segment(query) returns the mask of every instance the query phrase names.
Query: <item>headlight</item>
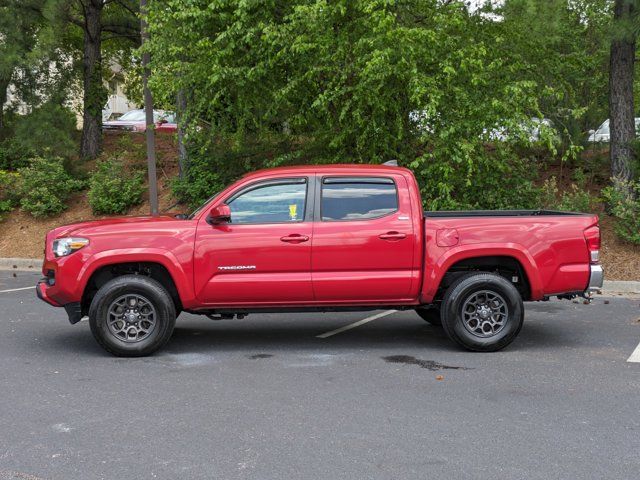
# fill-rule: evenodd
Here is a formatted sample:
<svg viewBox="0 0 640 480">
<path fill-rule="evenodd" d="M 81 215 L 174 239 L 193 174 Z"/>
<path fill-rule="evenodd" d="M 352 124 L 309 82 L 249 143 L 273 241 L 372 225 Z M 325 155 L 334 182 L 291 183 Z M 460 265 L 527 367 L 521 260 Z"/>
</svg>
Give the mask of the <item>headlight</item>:
<svg viewBox="0 0 640 480">
<path fill-rule="evenodd" d="M 61 257 L 66 256 L 80 249 L 89 244 L 89 239 L 84 238 L 72 237 L 62 238 L 54 240 L 53 245 L 53 252 L 56 257 Z"/>
</svg>

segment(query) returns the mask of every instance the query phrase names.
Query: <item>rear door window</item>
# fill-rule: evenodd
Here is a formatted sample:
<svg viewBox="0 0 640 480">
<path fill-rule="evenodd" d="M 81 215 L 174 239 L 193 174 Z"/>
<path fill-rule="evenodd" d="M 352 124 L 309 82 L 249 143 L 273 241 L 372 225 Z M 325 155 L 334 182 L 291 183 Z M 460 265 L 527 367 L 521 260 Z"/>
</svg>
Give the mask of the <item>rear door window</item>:
<svg viewBox="0 0 640 480">
<path fill-rule="evenodd" d="M 342 221 L 374 219 L 388 215 L 398 210 L 398 201 L 396 185 L 391 178 L 374 177 L 366 178 L 340 177 L 323 178 L 321 198 L 321 213 L 322 221 Z"/>
</svg>

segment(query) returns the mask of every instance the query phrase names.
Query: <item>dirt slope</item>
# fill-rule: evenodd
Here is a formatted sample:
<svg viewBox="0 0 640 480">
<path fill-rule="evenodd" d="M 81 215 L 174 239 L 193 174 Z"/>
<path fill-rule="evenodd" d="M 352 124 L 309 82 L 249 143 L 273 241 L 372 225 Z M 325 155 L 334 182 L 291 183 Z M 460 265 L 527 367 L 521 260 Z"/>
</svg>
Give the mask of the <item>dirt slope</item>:
<svg viewBox="0 0 640 480">
<path fill-rule="evenodd" d="M 12 212 L 0 225 L 0 257 L 38 258 L 42 256 L 46 231 L 61 225 L 103 217 L 94 217 L 88 204 L 86 192 L 82 192 L 70 199 L 68 210 L 56 217 L 38 220 L 19 210 Z M 601 215 L 602 241 L 602 262 L 605 268 L 605 278 L 612 280 L 640 280 L 640 246 L 632 246 L 619 240 L 613 230 L 613 219 L 605 215 Z M 177 175 L 177 147 L 173 137 L 164 135 L 158 137 L 158 163 L 159 199 L 161 212 L 181 213 L 170 191 L 170 179 Z M 103 158 L 117 156 L 129 162 L 144 166 L 145 159 L 144 150 L 144 135 L 106 135 Z M 128 215 L 146 215 L 150 211 L 147 197 L 142 204 L 129 210 Z M 91 169 L 90 163 L 86 168 Z"/>
</svg>

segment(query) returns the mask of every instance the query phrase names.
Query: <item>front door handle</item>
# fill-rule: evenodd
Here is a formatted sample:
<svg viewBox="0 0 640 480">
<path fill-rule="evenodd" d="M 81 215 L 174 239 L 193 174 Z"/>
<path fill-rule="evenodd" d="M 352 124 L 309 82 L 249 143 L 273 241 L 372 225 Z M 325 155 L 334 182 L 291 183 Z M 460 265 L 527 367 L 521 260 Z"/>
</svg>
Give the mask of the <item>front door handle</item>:
<svg viewBox="0 0 640 480">
<path fill-rule="evenodd" d="M 290 235 L 281 237 L 280 241 L 290 243 L 300 243 L 305 242 L 309 240 L 309 237 L 305 235 L 296 234 L 292 234 Z"/>
<path fill-rule="evenodd" d="M 379 238 L 383 240 L 395 241 L 400 240 L 406 238 L 406 234 L 399 232 L 395 231 L 391 231 L 384 234 L 379 235 Z"/>
</svg>

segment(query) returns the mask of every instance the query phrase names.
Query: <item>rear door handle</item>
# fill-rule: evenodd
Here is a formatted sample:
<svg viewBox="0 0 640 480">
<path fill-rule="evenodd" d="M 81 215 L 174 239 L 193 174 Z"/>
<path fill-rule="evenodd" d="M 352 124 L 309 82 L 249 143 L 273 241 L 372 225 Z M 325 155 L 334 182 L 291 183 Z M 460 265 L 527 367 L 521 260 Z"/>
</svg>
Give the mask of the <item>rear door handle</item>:
<svg viewBox="0 0 640 480">
<path fill-rule="evenodd" d="M 380 239 L 393 241 L 400 240 L 406 238 L 406 234 L 399 232 L 395 231 L 391 231 L 384 234 L 379 235 Z"/>
<path fill-rule="evenodd" d="M 305 235 L 296 234 L 292 234 L 290 235 L 281 237 L 280 241 L 290 243 L 300 243 L 305 242 L 309 240 L 309 237 Z"/>
</svg>

